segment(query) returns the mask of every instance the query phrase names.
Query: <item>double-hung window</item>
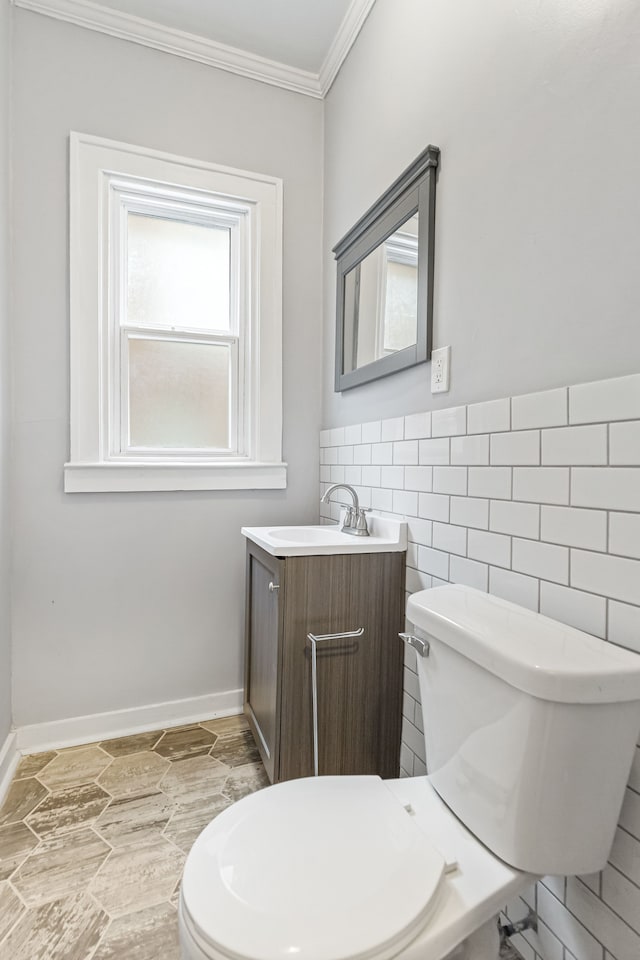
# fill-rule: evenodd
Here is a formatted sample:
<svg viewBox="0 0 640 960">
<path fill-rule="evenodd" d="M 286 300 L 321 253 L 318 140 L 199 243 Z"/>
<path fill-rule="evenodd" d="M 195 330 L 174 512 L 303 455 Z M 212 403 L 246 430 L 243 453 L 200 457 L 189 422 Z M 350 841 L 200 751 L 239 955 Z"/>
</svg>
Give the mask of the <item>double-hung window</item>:
<svg viewBox="0 0 640 960">
<path fill-rule="evenodd" d="M 286 469 L 281 457 L 281 182 L 275 179 L 80 135 L 71 135 L 71 458 L 65 466 L 66 491 L 276 488 L 286 484 Z"/>
</svg>

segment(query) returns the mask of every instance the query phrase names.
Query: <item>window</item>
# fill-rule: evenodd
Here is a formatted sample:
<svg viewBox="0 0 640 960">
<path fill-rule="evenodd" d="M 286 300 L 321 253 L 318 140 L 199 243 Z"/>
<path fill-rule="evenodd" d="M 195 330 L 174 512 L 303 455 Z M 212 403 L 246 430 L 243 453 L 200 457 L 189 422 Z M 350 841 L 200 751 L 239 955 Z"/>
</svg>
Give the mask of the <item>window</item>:
<svg viewBox="0 0 640 960">
<path fill-rule="evenodd" d="M 71 457 L 65 468 L 65 491 L 281 488 L 286 485 L 286 465 L 281 462 L 281 260 L 282 192 L 279 180 L 77 134 L 71 134 Z"/>
</svg>

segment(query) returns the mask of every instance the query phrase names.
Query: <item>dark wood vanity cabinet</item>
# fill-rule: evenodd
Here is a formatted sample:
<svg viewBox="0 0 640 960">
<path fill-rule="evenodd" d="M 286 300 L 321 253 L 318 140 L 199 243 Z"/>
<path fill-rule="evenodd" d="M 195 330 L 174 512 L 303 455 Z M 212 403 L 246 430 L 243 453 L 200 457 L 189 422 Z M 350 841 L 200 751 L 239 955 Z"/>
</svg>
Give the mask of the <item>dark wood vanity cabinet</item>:
<svg viewBox="0 0 640 960">
<path fill-rule="evenodd" d="M 245 699 L 244 709 L 272 783 L 314 774 L 314 741 L 311 644 L 307 634 L 324 635 L 365 629 L 361 637 L 324 641 L 317 646 L 317 741 L 319 774 L 377 774 L 388 779 L 399 775 L 403 678 L 403 645 L 397 634 L 404 629 L 405 552 L 317 556 L 274 557 L 248 539 L 247 564 Z"/>
</svg>

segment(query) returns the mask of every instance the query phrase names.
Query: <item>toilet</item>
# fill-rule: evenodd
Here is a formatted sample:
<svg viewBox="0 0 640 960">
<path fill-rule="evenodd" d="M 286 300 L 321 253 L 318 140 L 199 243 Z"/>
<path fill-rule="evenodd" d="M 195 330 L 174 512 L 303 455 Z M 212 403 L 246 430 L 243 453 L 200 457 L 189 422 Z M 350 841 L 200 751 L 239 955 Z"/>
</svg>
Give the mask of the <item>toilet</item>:
<svg viewBox="0 0 640 960">
<path fill-rule="evenodd" d="M 496 916 L 509 900 L 543 874 L 584 875 L 603 869 L 609 855 L 640 728 L 640 656 L 502 600 L 460 585 L 448 585 L 412 594 L 407 605 L 421 693 L 428 775 L 385 782 L 376 776 L 319 777 L 280 783 L 244 798 L 221 813 L 197 838 L 185 865 L 178 910 L 182 960 L 441 960 L 495 960 L 499 950 Z"/>
</svg>

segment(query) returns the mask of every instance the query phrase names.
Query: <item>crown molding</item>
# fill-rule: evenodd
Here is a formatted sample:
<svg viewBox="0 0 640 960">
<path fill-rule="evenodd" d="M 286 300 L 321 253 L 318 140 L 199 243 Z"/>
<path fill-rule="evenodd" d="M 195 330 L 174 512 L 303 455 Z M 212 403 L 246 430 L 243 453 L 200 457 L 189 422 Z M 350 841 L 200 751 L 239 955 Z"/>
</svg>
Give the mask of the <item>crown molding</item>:
<svg viewBox="0 0 640 960">
<path fill-rule="evenodd" d="M 115 10 L 89 0 L 10 0 L 15 6 L 118 38 L 133 42 L 298 93 L 320 99 L 326 96 L 376 0 L 352 0 L 323 64 L 319 74 L 289 66 L 206 38 L 166 26 L 120 11 Z"/>
<path fill-rule="evenodd" d="M 365 22 L 376 0 L 352 0 L 321 68 L 318 78 L 321 95 L 324 98 L 330 89 L 341 67 Z"/>
<path fill-rule="evenodd" d="M 318 75 L 252 54 L 245 51 L 103 6 L 90 0 L 10 0 L 15 6 L 118 38 L 133 42 L 256 80 L 319 99 L 323 97 Z"/>
</svg>

